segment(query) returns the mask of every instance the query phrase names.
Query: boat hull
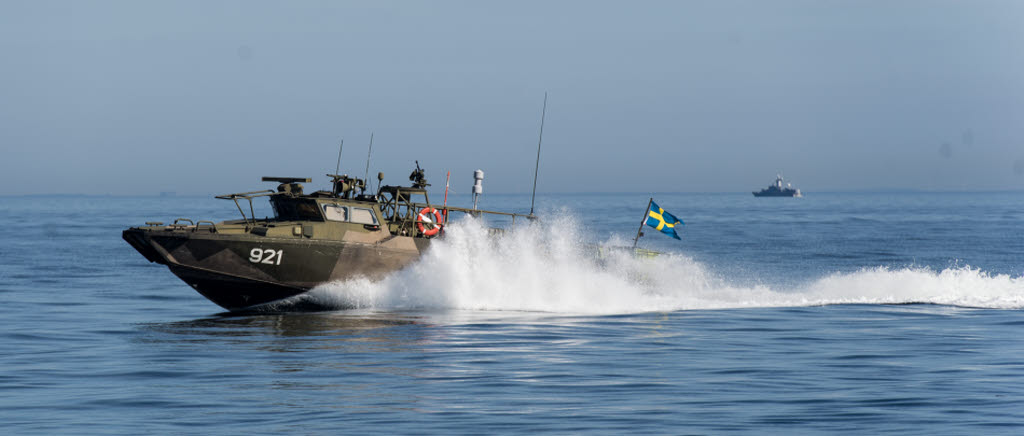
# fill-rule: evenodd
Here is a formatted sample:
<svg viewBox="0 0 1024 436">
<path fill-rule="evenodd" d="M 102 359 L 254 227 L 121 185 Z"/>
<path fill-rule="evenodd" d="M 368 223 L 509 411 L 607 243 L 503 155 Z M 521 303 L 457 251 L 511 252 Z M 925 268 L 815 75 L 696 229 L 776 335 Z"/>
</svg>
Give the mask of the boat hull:
<svg viewBox="0 0 1024 436">
<path fill-rule="evenodd" d="M 252 279 L 177 265 L 168 265 L 171 272 L 188 284 L 199 293 L 216 304 L 228 310 L 241 310 L 270 303 L 301 294 L 306 292 L 310 288 L 292 286 L 285 284 Z"/>
<path fill-rule="evenodd" d="M 802 194 L 797 191 L 792 192 L 788 192 L 782 191 L 780 192 L 751 192 L 756 197 L 802 197 Z"/>
<path fill-rule="evenodd" d="M 206 298 L 228 310 L 242 310 L 270 303 L 301 294 L 322 283 L 360 277 L 378 279 L 413 262 L 428 245 L 427 240 L 398 236 L 375 242 L 316 240 L 298 236 L 294 239 L 261 237 L 246 233 L 230 235 L 186 229 L 158 227 L 150 228 L 142 227 L 125 230 L 122 235 L 125 240 L 150 261 L 168 266 L 169 270 Z"/>
</svg>

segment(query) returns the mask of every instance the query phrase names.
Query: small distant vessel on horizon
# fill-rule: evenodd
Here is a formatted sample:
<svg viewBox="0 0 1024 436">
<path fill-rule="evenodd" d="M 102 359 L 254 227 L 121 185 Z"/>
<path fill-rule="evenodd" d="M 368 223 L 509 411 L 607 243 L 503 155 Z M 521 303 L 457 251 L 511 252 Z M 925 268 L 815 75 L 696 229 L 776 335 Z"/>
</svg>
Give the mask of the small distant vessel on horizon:
<svg viewBox="0 0 1024 436">
<path fill-rule="evenodd" d="M 766 188 L 756 192 L 751 193 L 756 197 L 802 197 L 801 191 L 792 187 L 790 183 L 786 183 L 786 187 L 783 187 L 783 178 L 780 173 L 773 184 Z"/>
</svg>

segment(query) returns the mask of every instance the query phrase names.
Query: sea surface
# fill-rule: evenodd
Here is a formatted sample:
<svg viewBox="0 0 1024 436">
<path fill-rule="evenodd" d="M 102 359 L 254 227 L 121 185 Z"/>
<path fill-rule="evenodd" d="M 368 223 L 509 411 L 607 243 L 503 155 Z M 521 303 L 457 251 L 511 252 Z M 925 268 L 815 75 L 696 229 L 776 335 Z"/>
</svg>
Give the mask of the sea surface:
<svg viewBox="0 0 1024 436">
<path fill-rule="evenodd" d="M 203 298 L 161 266 L 149 263 L 120 238 L 122 229 L 154 220 L 236 218 L 235 205 L 208 197 L 0 197 L 0 422 L 4 434 L 483 434 L 506 433 L 593 434 L 1024 434 L 1024 193 L 808 193 L 801 199 L 757 199 L 748 194 L 654 194 L 657 204 L 684 220 L 680 242 L 647 227 L 638 245 L 664 253 L 653 259 L 635 259 L 612 248 L 632 244 L 650 194 L 563 194 L 538 196 L 541 221 L 518 225 L 500 238 L 486 238 L 485 222 L 457 220 L 419 263 L 375 283 L 365 280 L 325 284 L 299 299 L 323 310 L 299 313 L 282 304 L 273 311 L 231 315 Z M 528 211 L 528 195 L 484 195 L 482 208 Z"/>
</svg>

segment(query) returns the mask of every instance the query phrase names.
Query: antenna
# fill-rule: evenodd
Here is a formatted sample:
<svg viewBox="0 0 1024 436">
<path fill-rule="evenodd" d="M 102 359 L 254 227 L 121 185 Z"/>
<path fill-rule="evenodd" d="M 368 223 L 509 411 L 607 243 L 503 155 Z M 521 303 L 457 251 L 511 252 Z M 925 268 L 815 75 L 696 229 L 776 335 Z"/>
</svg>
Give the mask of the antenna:
<svg viewBox="0 0 1024 436">
<path fill-rule="evenodd" d="M 344 139 L 342 139 L 341 142 L 339 149 L 339 153 L 336 166 L 336 170 L 334 174 L 337 175 L 339 174 L 340 166 L 340 162 L 342 154 L 343 149 Z"/>
<path fill-rule="evenodd" d="M 542 112 L 542 118 L 540 126 L 540 131 L 538 143 L 538 147 L 537 158 L 535 168 L 535 176 L 533 188 L 533 192 L 531 200 L 531 207 L 530 214 L 532 217 L 534 210 L 534 206 L 537 182 L 537 177 L 539 169 L 539 162 L 542 139 L 543 135 L 543 131 L 544 123 L 546 112 L 546 108 L 547 92 L 545 92 L 543 105 Z"/>
<path fill-rule="evenodd" d="M 368 174 L 368 170 L 370 162 L 370 158 L 372 151 L 373 137 L 374 135 L 372 131 L 371 134 L 368 151 L 367 161 L 366 165 L 366 169 L 364 173 L 364 181 L 367 180 Z"/>
</svg>

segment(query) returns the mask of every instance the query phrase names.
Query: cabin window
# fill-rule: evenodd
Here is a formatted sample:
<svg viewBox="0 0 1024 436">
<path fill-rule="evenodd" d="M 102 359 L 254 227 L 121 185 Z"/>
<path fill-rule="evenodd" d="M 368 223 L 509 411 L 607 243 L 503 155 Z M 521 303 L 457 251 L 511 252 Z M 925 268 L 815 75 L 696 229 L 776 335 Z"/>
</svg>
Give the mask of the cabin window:
<svg viewBox="0 0 1024 436">
<path fill-rule="evenodd" d="M 348 221 L 349 212 L 348 214 L 348 207 L 339 205 L 331 204 L 324 204 L 322 205 L 326 219 L 333 221 L 341 221 L 343 222 Z"/>
<path fill-rule="evenodd" d="M 271 204 L 278 220 L 316 221 L 323 221 L 323 218 L 318 209 L 315 202 L 290 199 L 281 199 L 271 198 Z"/>
<path fill-rule="evenodd" d="M 351 221 L 360 224 L 377 225 L 378 223 L 375 215 L 372 209 L 352 207 Z"/>
</svg>

